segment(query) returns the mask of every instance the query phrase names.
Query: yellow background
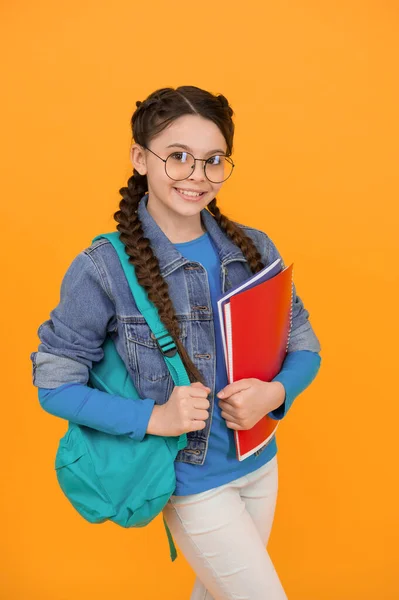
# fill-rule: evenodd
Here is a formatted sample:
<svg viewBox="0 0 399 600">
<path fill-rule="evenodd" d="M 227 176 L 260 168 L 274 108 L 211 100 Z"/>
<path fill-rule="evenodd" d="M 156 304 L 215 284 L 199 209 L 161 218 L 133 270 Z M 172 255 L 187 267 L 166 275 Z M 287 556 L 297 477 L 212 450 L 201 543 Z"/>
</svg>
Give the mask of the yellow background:
<svg viewBox="0 0 399 600">
<path fill-rule="evenodd" d="M 131 175 L 129 122 L 136 103 L 161 86 L 196 85 L 227 96 L 236 112 L 235 171 L 218 196 L 220 205 L 227 216 L 265 230 L 273 239 L 287 264 L 294 262 L 296 284 L 322 346 L 322 367 L 314 383 L 297 399 L 278 433 L 280 476 L 279 497 L 269 550 L 290 600 L 386 600 L 398 598 L 398 391 L 397 387 L 398 195 L 398 8 L 395 2 L 315 1 L 182 3 L 70 1 L 2 2 L 0 32 L 2 98 L 1 103 L 2 334 L 1 473 L 1 568 L 0 597 L 9 600 L 66 600 L 118 598 L 188 600 L 195 576 L 182 554 L 172 565 L 160 516 L 145 529 L 125 530 L 109 522 L 98 527 L 87 523 L 73 510 L 57 485 L 53 464 L 59 439 L 66 429 L 66 422 L 42 411 L 32 384 L 30 353 L 38 348 L 37 329 L 58 302 L 61 279 L 73 258 L 98 234 L 115 229 L 112 215 L 121 200 L 118 191 Z"/>
</svg>

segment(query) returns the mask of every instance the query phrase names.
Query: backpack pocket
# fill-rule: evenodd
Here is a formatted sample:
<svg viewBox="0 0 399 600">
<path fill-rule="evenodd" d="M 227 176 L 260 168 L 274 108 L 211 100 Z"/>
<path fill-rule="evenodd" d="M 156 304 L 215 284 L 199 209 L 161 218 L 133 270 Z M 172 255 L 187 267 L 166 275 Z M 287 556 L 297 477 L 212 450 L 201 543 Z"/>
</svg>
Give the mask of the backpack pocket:
<svg viewBox="0 0 399 600">
<path fill-rule="evenodd" d="M 91 457 L 83 441 L 79 438 L 77 429 L 72 425 L 60 441 L 55 460 L 56 475 L 60 486 L 66 497 L 83 518 L 92 523 L 101 523 L 116 514 L 113 504 L 96 473 Z"/>
</svg>

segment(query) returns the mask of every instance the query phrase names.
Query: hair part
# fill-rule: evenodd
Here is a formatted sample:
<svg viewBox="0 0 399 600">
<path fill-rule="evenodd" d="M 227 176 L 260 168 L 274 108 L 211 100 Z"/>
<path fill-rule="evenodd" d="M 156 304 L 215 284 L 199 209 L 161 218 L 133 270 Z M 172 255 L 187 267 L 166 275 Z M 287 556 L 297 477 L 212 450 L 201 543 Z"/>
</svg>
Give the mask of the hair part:
<svg viewBox="0 0 399 600">
<path fill-rule="evenodd" d="M 199 381 L 207 385 L 202 374 L 193 363 L 181 340 L 179 323 L 168 290 L 168 285 L 161 274 L 157 257 L 150 243 L 149 239 L 145 237 L 137 211 L 140 200 L 148 190 L 147 176 L 139 173 L 133 168 L 133 175 L 128 179 L 127 186 L 118 190 L 122 197 L 118 210 L 113 215 L 130 263 L 134 266 L 138 282 L 146 291 L 151 302 L 157 307 L 160 319 L 174 341 L 188 374 L 190 382 Z M 136 109 L 131 118 L 132 137 L 139 145 L 148 146 L 151 139 L 157 135 L 176 119 L 184 115 L 199 115 L 212 121 L 218 126 L 226 141 L 228 156 L 233 150 L 234 125 L 232 118 L 234 113 L 227 99 L 222 94 L 216 95 L 195 86 L 181 86 L 177 88 L 161 88 L 150 94 L 143 102 L 136 101 Z M 252 273 L 256 273 L 264 267 L 261 256 L 253 242 L 240 227 L 221 213 L 215 197 L 206 207 L 216 220 L 219 226 L 240 249 L 248 262 Z"/>
</svg>

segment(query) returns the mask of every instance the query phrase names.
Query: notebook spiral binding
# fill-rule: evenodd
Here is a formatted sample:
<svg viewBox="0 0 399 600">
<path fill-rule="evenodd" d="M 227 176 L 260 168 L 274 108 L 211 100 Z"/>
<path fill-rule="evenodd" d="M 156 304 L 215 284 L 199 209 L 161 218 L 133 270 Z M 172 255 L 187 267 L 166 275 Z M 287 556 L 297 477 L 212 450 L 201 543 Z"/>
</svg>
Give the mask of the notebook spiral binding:
<svg viewBox="0 0 399 600">
<path fill-rule="evenodd" d="M 290 340 L 291 335 L 292 323 L 293 303 L 293 270 L 292 268 L 291 288 L 291 296 L 290 315 L 290 323 L 288 337 L 287 336 L 286 352 L 288 352 L 288 348 Z"/>
</svg>

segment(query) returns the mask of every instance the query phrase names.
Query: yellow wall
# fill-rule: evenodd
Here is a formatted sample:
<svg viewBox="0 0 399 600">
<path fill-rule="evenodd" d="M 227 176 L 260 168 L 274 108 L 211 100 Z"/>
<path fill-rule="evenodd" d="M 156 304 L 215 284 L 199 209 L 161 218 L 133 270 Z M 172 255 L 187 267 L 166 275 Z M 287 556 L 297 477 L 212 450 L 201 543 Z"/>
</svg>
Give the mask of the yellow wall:
<svg viewBox="0 0 399 600">
<path fill-rule="evenodd" d="M 75 600 L 93 598 L 188 599 L 195 576 L 182 554 L 172 565 L 160 517 L 144 530 L 124 530 L 112 524 L 89 525 L 73 510 L 58 488 L 53 463 L 58 442 L 67 424 L 41 410 L 32 382 L 30 353 L 38 347 L 37 328 L 58 302 L 61 278 L 71 261 L 99 233 L 115 229 L 112 215 L 120 200 L 118 190 L 131 174 L 129 121 L 136 102 L 160 86 L 196 85 L 227 96 L 236 112 L 235 171 L 218 198 L 228 216 L 266 230 L 288 263 L 294 262 L 296 284 L 322 345 L 322 367 L 316 380 L 297 400 L 279 431 L 280 493 L 269 549 L 290 600 L 387 600 L 399 597 L 397 573 L 398 523 L 397 471 L 398 406 L 396 350 L 397 342 L 398 235 L 398 88 L 395 79 L 398 61 L 398 9 L 394 2 L 321 1 L 245 2 L 244 7 L 226 2 L 185 4 L 81 1 L 2 2 L 0 25 L 2 99 L 1 103 L 2 335 L 3 394 L 1 418 L 2 491 L 1 495 L 2 543 L 0 597 L 9 600 Z"/>
</svg>

